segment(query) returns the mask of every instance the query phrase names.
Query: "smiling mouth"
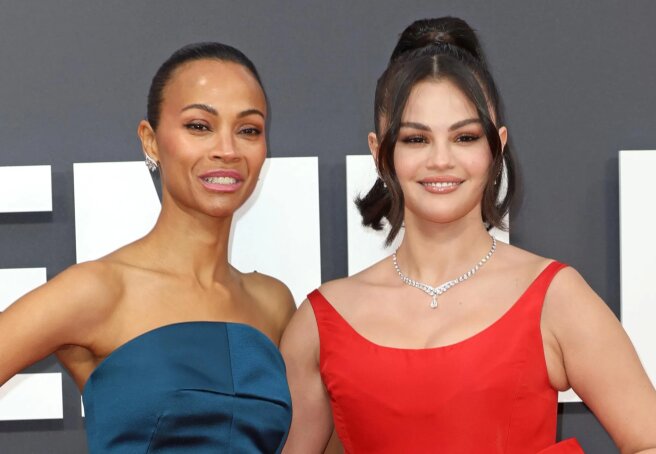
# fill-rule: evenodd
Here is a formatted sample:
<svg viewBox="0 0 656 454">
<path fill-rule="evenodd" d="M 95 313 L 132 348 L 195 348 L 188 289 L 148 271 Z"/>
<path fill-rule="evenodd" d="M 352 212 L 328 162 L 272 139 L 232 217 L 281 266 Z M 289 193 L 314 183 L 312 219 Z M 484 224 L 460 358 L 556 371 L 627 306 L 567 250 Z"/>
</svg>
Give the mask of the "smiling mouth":
<svg viewBox="0 0 656 454">
<path fill-rule="evenodd" d="M 461 184 L 463 182 L 450 181 L 448 182 L 422 182 L 421 184 L 426 187 L 440 189 L 454 188 Z"/>
<path fill-rule="evenodd" d="M 221 177 L 208 177 L 202 178 L 202 180 L 210 184 L 228 185 L 232 185 L 237 184 L 238 180 L 236 178 L 224 176 L 219 176 Z"/>
</svg>

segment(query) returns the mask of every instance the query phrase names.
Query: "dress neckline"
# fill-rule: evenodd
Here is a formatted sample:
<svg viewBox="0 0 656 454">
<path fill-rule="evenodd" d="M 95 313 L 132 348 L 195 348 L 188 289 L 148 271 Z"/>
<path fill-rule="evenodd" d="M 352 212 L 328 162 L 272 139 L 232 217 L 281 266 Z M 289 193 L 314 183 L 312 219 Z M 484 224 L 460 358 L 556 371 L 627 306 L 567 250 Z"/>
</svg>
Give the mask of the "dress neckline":
<svg viewBox="0 0 656 454">
<path fill-rule="evenodd" d="M 91 380 L 106 363 L 123 350 L 140 341 L 155 334 L 172 329 L 189 325 L 194 325 L 198 326 L 202 325 L 215 326 L 234 326 L 244 328 L 262 338 L 276 353 L 279 358 L 283 359 L 279 349 L 269 337 L 260 330 L 248 324 L 240 322 L 226 321 L 198 320 L 194 321 L 190 321 L 176 322 L 163 325 L 150 329 L 128 340 L 114 349 L 93 369 L 83 386 L 81 393 L 84 396 Z"/>
<path fill-rule="evenodd" d="M 546 265 L 542 270 L 531 282 L 510 307 L 497 319 L 479 331 L 459 341 L 449 344 L 432 347 L 416 348 L 409 348 L 389 346 L 383 345 L 370 340 L 358 332 L 337 310 L 319 290 L 315 290 L 316 294 L 323 300 L 329 308 L 356 338 L 373 347 L 378 349 L 406 353 L 412 353 L 433 352 L 443 350 L 447 350 L 463 346 L 493 330 L 496 326 L 500 324 L 511 315 L 539 281 L 548 274 L 548 271 L 555 267 L 565 266 L 555 260 Z"/>
</svg>

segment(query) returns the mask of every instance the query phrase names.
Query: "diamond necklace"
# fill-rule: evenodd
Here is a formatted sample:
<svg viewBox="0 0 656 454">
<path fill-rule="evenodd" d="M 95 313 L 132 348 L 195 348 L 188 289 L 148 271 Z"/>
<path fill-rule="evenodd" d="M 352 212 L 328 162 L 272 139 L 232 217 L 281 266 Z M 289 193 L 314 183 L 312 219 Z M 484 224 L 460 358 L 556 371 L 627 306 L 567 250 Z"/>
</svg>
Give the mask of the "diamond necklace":
<svg viewBox="0 0 656 454">
<path fill-rule="evenodd" d="M 404 283 L 408 285 L 419 289 L 433 298 L 429 307 L 433 309 L 437 308 L 437 297 L 456 285 L 470 278 L 489 260 L 496 250 L 496 240 L 492 235 L 492 245 L 486 256 L 481 259 L 473 268 L 460 276 L 435 287 L 413 280 L 402 273 L 398 265 L 396 253 L 398 250 L 393 253 L 392 257 L 394 266 L 399 276 Z"/>
</svg>

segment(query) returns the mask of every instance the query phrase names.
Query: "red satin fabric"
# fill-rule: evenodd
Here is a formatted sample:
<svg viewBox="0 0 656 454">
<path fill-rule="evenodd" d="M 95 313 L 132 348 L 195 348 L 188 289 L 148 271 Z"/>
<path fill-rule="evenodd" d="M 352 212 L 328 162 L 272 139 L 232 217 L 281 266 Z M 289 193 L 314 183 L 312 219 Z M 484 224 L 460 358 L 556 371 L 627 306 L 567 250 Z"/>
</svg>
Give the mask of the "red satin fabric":
<svg viewBox="0 0 656 454">
<path fill-rule="evenodd" d="M 584 452 L 576 439 L 571 438 L 566 440 L 562 441 L 543 450 L 542 450 L 537 454 L 580 454 Z"/>
<path fill-rule="evenodd" d="M 443 453 L 566 454 L 583 452 L 575 439 L 556 444 L 557 393 L 551 386 L 547 374 L 540 328 L 541 309 L 546 291 L 555 274 L 566 265 L 552 261 L 502 317 L 484 330 L 465 340 L 449 346 L 426 349 L 406 349 L 385 347 L 372 343 L 357 333 L 316 289 L 308 296 L 317 321 L 320 339 L 320 372 L 329 395 L 336 429 L 346 453 Z"/>
</svg>

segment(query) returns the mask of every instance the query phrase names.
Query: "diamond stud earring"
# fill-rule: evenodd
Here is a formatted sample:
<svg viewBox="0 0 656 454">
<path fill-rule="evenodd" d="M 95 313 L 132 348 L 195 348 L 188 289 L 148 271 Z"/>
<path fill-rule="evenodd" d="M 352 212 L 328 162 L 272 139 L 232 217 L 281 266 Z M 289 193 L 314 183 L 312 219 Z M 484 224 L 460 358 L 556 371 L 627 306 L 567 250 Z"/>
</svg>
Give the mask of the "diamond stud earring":
<svg viewBox="0 0 656 454">
<path fill-rule="evenodd" d="M 150 172 L 154 172 L 158 170 L 159 166 L 159 164 L 152 158 L 147 154 L 145 154 L 145 163 Z"/>
</svg>

